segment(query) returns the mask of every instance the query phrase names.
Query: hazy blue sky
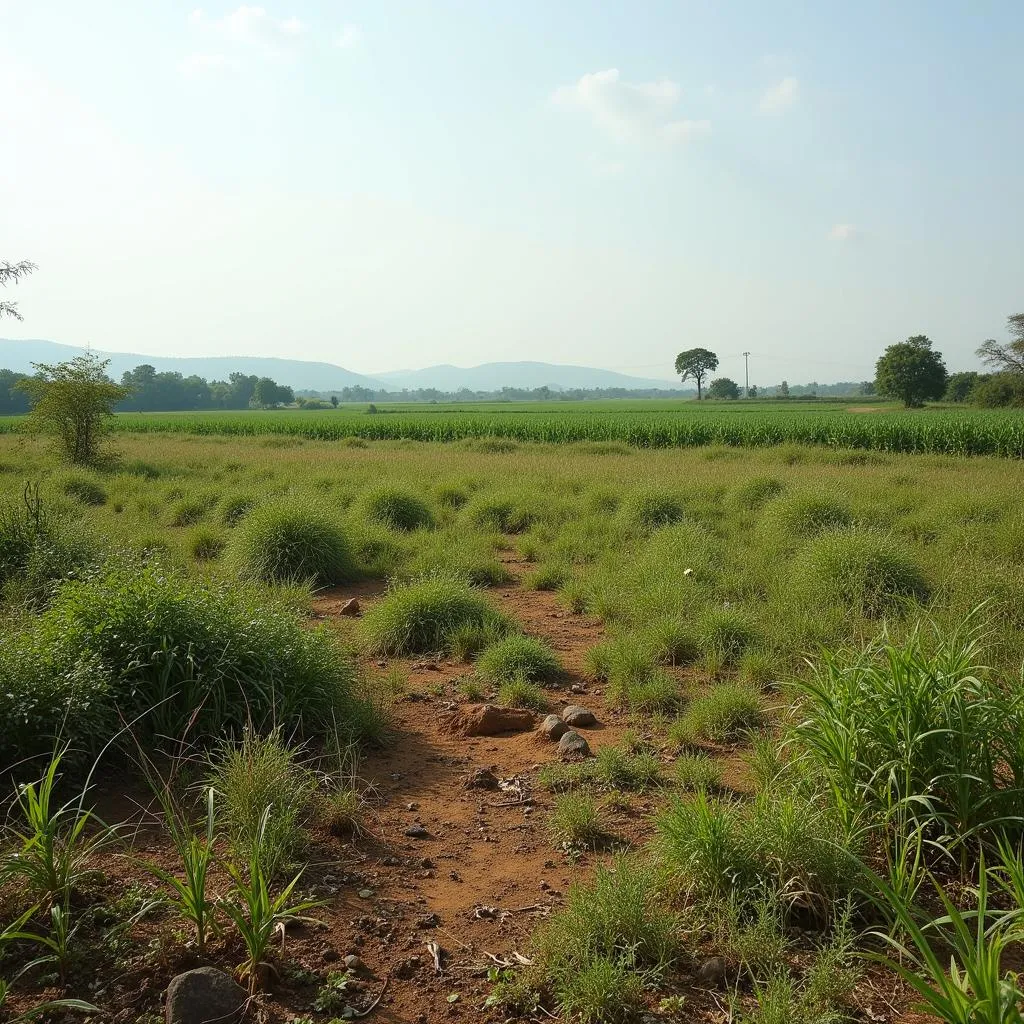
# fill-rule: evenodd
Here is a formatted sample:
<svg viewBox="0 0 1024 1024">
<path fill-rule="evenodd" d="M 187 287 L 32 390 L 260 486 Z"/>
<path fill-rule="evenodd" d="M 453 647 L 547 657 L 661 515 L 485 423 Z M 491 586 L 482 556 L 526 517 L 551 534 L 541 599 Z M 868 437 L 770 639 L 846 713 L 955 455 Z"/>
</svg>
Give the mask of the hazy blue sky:
<svg viewBox="0 0 1024 1024">
<path fill-rule="evenodd" d="M 979 341 L 1004 336 L 1005 315 L 1024 310 L 1024 3 L 938 0 L 680 2 L 267 0 L 264 6 L 151 0 L 0 0 L 0 259 L 35 259 L 40 271 L 16 290 L 26 323 L 2 325 L 3 334 L 167 355 L 244 353 L 326 359 L 362 372 L 515 358 L 580 363 L 669 378 L 676 351 L 701 344 L 721 354 L 721 370 L 742 379 L 742 350 L 750 349 L 753 382 L 868 378 L 881 348 L 910 334 L 928 333 L 953 369 L 970 366 Z"/>
</svg>

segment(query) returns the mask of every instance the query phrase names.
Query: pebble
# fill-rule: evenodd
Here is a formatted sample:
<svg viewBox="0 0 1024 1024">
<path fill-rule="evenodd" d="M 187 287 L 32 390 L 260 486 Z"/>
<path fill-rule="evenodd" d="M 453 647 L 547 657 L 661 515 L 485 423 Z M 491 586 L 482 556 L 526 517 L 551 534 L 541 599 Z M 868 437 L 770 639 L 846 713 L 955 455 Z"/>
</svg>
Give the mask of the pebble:
<svg viewBox="0 0 1024 1024">
<path fill-rule="evenodd" d="M 411 838 L 422 839 L 429 838 L 429 833 L 425 827 L 421 824 L 415 824 L 405 829 L 404 835 Z"/>
<path fill-rule="evenodd" d="M 366 967 L 360 957 L 354 954 L 349 954 L 344 959 L 344 963 L 347 970 L 358 973 L 363 971 Z"/>
</svg>

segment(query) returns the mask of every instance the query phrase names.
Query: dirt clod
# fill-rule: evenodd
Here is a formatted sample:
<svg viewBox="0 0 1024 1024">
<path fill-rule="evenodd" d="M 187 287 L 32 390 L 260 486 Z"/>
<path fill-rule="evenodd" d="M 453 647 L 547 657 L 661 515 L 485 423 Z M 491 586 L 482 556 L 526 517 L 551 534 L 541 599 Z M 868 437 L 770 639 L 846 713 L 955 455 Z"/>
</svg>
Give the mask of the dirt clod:
<svg viewBox="0 0 1024 1024">
<path fill-rule="evenodd" d="M 489 736 L 524 731 L 532 728 L 535 720 L 533 712 L 523 709 L 504 708 L 488 704 L 471 706 L 460 709 L 449 716 L 446 723 L 450 731 L 466 736 Z"/>
<path fill-rule="evenodd" d="M 359 616 L 361 613 L 361 608 L 359 602 L 356 598 L 350 598 L 340 607 L 339 614 L 343 616 Z"/>
<path fill-rule="evenodd" d="M 497 790 L 499 787 L 499 780 L 495 773 L 489 768 L 477 768 L 470 775 L 464 784 L 466 789 L 476 789 Z"/>
</svg>

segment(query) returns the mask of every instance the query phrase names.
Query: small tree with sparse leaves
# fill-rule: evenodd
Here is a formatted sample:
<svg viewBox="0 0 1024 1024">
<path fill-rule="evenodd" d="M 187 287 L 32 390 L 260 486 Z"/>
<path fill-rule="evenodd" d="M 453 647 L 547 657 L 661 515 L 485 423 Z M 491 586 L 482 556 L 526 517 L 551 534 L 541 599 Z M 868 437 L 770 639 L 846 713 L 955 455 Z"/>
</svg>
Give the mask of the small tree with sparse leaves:
<svg viewBox="0 0 1024 1024">
<path fill-rule="evenodd" d="M 35 264 L 29 261 L 21 261 L 13 264 L 6 261 L 0 261 L 0 286 L 5 286 L 12 283 L 17 283 L 20 279 L 29 275 L 37 268 Z M 19 320 L 23 319 L 17 308 L 17 303 L 0 300 L 0 318 L 7 316 Z"/>
<path fill-rule="evenodd" d="M 16 386 L 28 395 L 32 407 L 28 423 L 31 429 L 50 435 L 62 457 L 73 464 L 90 465 L 99 461 L 104 436 L 115 405 L 130 393 L 130 389 L 116 383 L 106 375 L 109 360 L 101 360 L 91 353 L 59 364 L 33 364 L 37 374 L 20 380 Z"/>
</svg>

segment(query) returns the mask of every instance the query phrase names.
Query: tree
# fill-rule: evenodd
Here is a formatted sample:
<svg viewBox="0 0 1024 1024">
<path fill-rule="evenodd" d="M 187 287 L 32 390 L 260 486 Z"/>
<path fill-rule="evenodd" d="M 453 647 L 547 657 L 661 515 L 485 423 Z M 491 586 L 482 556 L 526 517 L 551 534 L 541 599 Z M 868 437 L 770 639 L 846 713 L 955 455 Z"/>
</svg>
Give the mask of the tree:
<svg viewBox="0 0 1024 1024">
<path fill-rule="evenodd" d="M 712 399 L 738 399 L 740 396 L 740 388 L 736 382 L 723 376 L 712 381 L 708 389 L 708 397 Z"/>
<path fill-rule="evenodd" d="M 332 407 L 336 409 L 339 403 L 338 398 L 336 394 L 332 394 L 330 400 Z"/>
<path fill-rule="evenodd" d="M 790 389 L 787 381 L 783 380 L 777 389 L 777 396 L 783 398 L 790 398 Z"/>
<path fill-rule="evenodd" d="M 13 264 L 6 261 L 0 261 L 0 286 L 5 286 L 11 283 L 16 283 L 22 278 L 27 276 L 37 269 L 36 265 L 29 261 L 22 261 Z M 0 318 L 7 316 L 19 320 L 23 319 L 17 308 L 17 303 L 0 301 Z"/>
<path fill-rule="evenodd" d="M 926 400 L 941 398 L 946 389 L 947 373 L 941 354 L 933 350 L 931 341 L 924 335 L 910 337 L 904 342 L 890 345 L 876 363 L 876 388 L 881 395 L 901 400 L 907 408 L 921 407 Z"/>
<path fill-rule="evenodd" d="M 876 393 L 876 389 L 874 381 L 864 381 L 860 383 L 859 390 L 860 395 L 865 396 L 874 396 Z"/>
<path fill-rule="evenodd" d="M 950 374 L 944 396 L 945 401 L 960 403 L 967 401 L 972 391 L 982 377 L 975 371 L 967 371 Z"/>
<path fill-rule="evenodd" d="M 979 358 L 987 365 L 991 366 L 999 372 L 1009 372 L 1024 373 L 1024 312 L 1007 317 L 1007 327 L 1012 339 L 1008 344 L 1003 345 L 993 339 L 986 340 L 977 351 Z"/>
<path fill-rule="evenodd" d="M 1017 408 L 1024 407 L 1024 373 L 1014 372 L 1005 372 L 988 375 L 981 375 L 970 393 L 970 402 L 984 408 L 1012 407 Z"/>
<path fill-rule="evenodd" d="M 750 398 L 756 398 L 758 394 L 758 389 L 756 385 L 751 385 L 748 389 L 747 396 Z"/>
<path fill-rule="evenodd" d="M 37 374 L 23 379 L 15 386 L 27 394 L 32 406 L 29 422 L 40 432 L 51 434 L 62 456 L 74 464 L 94 464 L 99 458 L 103 434 L 115 405 L 127 396 L 128 390 L 110 379 L 105 372 L 110 360 L 100 360 L 94 355 L 88 354 L 63 363 L 53 364 L 33 364 Z"/>
<path fill-rule="evenodd" d="M 692 378 L 696 383 L 699 401 L 702 396 L 702 387 L 703 381 L 707 374 L 717 369 L 719 361 L 716 354 L 704 348 L 695 348 L 678 354 L 675 361 L 675 370 L 683 383 Z"/>
</svg>

